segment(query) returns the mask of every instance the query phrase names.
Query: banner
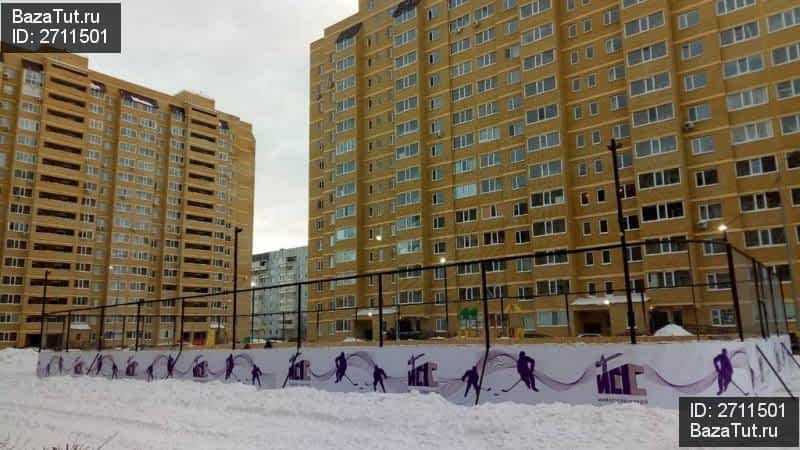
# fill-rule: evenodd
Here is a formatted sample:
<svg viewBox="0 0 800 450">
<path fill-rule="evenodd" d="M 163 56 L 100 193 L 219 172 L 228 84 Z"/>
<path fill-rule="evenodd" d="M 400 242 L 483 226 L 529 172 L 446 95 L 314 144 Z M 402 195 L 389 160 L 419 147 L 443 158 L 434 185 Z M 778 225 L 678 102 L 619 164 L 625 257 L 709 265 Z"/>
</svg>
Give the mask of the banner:
<svg viewBox="0 0 800 450">
<path fill-rule="evenodd" d="M 491 347 L 487 357 L 484 347 L 451 345 L 332 348 L 283 349 L 158 351 L 115 351 L 41 352 L 36 373 L 40 376 L 104 377 L 113 380 L 126 378 L 154 382 L 165 379 L 180 379 L 201 382 L 245 383 L 260 389 L 277 389 L 306 386 L 333 392 L 405 393 L 413 390 L 437 394 L 456 404 L 473 405 L 480 389 L 480 403 L 510 401 L 521 403 L 557 402 L 600 405 L 615 402 L 629 402 L 675 409 L 681 396 L 742 396 L 781 393 L 782 387 L 770 364 L 785 381 L 796 368 L 790 358 L 788 337 L 782 336 L 764 340 L 683 342 L 652 344 L 546 344 Z"/>
</svg>

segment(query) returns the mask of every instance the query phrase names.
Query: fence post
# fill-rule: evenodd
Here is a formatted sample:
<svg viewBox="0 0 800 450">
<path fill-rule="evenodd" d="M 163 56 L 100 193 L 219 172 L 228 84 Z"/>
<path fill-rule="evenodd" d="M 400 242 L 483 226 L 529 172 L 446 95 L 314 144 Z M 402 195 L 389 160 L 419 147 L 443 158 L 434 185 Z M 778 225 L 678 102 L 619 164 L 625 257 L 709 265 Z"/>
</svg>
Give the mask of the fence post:
<svg viewBox="0 0 800 450">
<path fill-rule="evenodd" d="M 302 339 L 302 284 L 297 283 L 297 323 L 296 325 L 297 349 L 298 354 L 300 351 Z"/>
<path fill-rule="evenodd" d="M 476 392 L 475 406 L 479 403 L 480 394 L 482 390 L 482 384 L 483 382 L 490 349 L 489 321 L 488 314 L 489 314 L 487 294 L 486 263 L 484 260 L 481 264 L 481 288 L 483 307 L 484 330 L 485 340 L 485 351 L 479 384 L 479 388 Z"/>
<path fill-rule="evenodd" d="M 173 308 L 173 313 L 171 316 L 173 319 L 173 333 L 172 344 L 173 348 L 176 344 L 177 334 L 177 323 L 178 319 L 175 313 L 174 312 L 174 306 Z"/>
<path fill-rule="evenodd" d="M 567 326 L 568 336 L 572 337 L 571 321 L 570 316 L 568 291 L 564 291 L 564 299 L 565 307 L 567 322 Z"/>
<path fill-rule="evenodd" d="M 379 347 L 383 347 L 384 343 L 383 316 L 383 293 L 382 274 L 378 273 L 378 306 L 379 310 L 378 314 L 379 328 Z"/>
<path fill-rule="evenodd" d="M 316 311 L 316 330 L 317 342 L 321 341 L 320 340 L 321 329 L 320 328 L 320 312 L 322 305 L 323 304 L 317 304 Z"/>
<path fill-rule="evenodd" d="M 777 272 L 770 276 L 772 280 L 772 276 L 776 277 L 778 283 L 780 296 L 780 300 L 783 312 L 784 322 L 784 328 L 787 335 L 789 334 L 788 321 L 788 316 L 786 308 L 786 304 L 783 297 L 783 290 L 779 276 Z M 771 267 L 769 268 L 771 275 L 773 270 Z M 773 291 L 773 298 L 775 298 L 775 295 Z M 771 290 L 773 287 L 771 282 L 771 284 Z M 777 317 L 776 322 L 777 324 Z"/>
<path fill-rule="evenodd" d="M 775 332 L 776 336 L 780 336 L 779 323 L 777 313 L 776 300 L 773 283 L 773 271 L 771 267 L 765 267 L 766 272 L 767 276 L 767 281 L 769 285 L 770 296 L 773 313 L 773 319 L 775 323 Z"/>
<path fill-rule="evenodd" d="M 101 314 L 100 317 L 100 321 L 98 339 L 98 352 L 103 350 L 102 349 L 103 337 L 104 331 L 104 327 L 105 311 L 106 305 L 102 305 L 100 309 Z"/>
<path fill-rule="evenodd" d="M 285 311 L 283 311 L 281 312 L 282 330 L 282 341 L 286 342 L 286 338 L 285 319 Z"/>
<path fill-rule="evenodd" d="M 183 346 L 184 325 L 185 321 L 185 303 L 183 299 L 180 299 L 181 305 L 181 315 L 180 320 L 181 324 L 179 342 L 179 353 L 182 352 Z"/>
<path fill-rule="evenodd" d="M 751 267 L 754 279 L 753 279 L 756 295 L 756 305 L 758 309 L 759 323 L 762 338 L 766 339 L 769 332 L 767 321 L 767 318 L 762 313 L 762 309 L 764 313 L 766 313 L 765 308 L 762 308 L 763 304 L 761 298 L 760 271 L 755 259 L 751 257 Z M 766 331 L 764 330 L 766 325 Z"/>
<path fill-rule="evenodd" d="M 65 320 L 63 327 L 62 328 L 62 340 L 66 334 L 66 329 L 67 325 Z M 63 350 L 65 346 L 62 341 L 62 349 Z M 67 319 L 63 316 L 59 316 L 62 317 L 65 319 Z"/>
<path fill-rule="evenodd" d="M 69 352 L 69 343 L 71 324 L 71 312 L 68 312 L 67 319 L 66 331 L 65 344 L 65 352 Z"/>
<path fill-rule="evenodd" d="M 731 287 L 731 292 L 733 304 L 736 316 L 736 324 L 739 337 L 742 342 L 744 341 L 739 298 L 734 265 L 733 256 L 733 248 L 727 238 L 727 233 L 725 233 L 724 240 L 726 246 L 727 262 Z"/>
<path fill-rule="evenodd" d="M 49 275 L 50 271 L 45 271 L 45 273 L 42 300 L 41 314 L 39 353 L 43 350 L 46 338 L 46 314 L 47 294 L 47 290 L 49 279 Z"/>
<path fill-rule="evenodd" d="M 125 344 L 126 324 L 127 315 L 125 313 L 123 316 L 122 329 L 121 347 L 124 351 Z"/>
<path fill-rule="evenodd" d="M 649 333 L 653 333 L 654 330 L 651 329 L 650 322 L 647 318 L 646 308 L 645 301 L 645 290 L 643 286 L 639 291 L 641 303 L 642 313 L 643 329 L 647 329 Z"/>
<path fill-rule="evenodd" d="M 135 351 L 139 352 L 140 335 L 140 331 L 141 327 L 140 323 L 141 319 L 141 312 L 142 302 L 140 299 L 137 303 L 136 329 L 135 334 Z"/>
</svg>

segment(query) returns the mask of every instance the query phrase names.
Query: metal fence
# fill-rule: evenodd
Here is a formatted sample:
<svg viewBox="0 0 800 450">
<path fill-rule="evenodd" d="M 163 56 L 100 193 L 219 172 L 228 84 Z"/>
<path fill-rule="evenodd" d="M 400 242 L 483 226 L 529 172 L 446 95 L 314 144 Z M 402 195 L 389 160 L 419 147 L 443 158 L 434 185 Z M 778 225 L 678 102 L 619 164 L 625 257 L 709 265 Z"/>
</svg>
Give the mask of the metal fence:
<svg viewBox="0 0 800 450">
<path fill-rule="evenodd" d="M 258 318 L 279 317 L 283 328 L 279 345 L 358 343 L 377 345 L 411 340 L 456 339 L 486 343 L 526 339 L 564 339 L 600 336 L 622 336 L 636 344 L 636 337 L 650 335 L 669 323 L 680 325 L 695 335 L 742 339 L 788 333 L 788 321 L 779 279 L 773 270 L 725 241 L 675 238 L 628 243 L 628 259 L 633 275 L 631 285 L 620 288 L 618 269 L 623 247 L 619 244 L 572 250 L 556 250 L 439 264 L 261 287 L 129 303 L 50 311 L 42 316 L 41 347 L 46 347 L 48 333 L 59 333 L 57 348 L 132 348 L 170 347 L 182 350 L 185 345 L 240 347 L 265 344 L 255 325 Z M 294 288 L 296 303 L 292 311 L 254 313 L 256 291 Z M 233 314 L 232 303 L 251 306 L 249 314 Z M 314 308 L 303 307 L 303 289 L 314 299 Z M 291 321 L 295 329 L 293 341 L 289 343 L 286 326 Z M 585 286 L 570 286 L 570 279 L 583 278 Z M 611 279 L 613 284 L 585 281 Z M 577 264 L 570 264 L 570 258 L 580 258 Z"/>
</svg>

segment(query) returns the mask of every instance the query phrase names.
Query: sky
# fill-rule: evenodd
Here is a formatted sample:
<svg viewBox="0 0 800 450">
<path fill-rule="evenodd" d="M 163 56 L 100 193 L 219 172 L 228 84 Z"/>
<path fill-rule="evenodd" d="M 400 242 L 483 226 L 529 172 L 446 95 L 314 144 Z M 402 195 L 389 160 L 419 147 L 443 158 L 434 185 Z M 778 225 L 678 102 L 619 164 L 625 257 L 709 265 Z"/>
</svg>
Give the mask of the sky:
<svg viewBox="0 0 800 450">
<path fill-rule="evenodd" d="M 253 125 L 256 142 L 256 173 L 254 219 L 254 252 L 263 252 L 307 244 L 308 184 L 309 44 L 322 36 L 325 28 L 357 12 L 358 0 L 228 0 L 122 0 L 122 54 L 87 54 L 92 69 L 170 94 L 186 89 L 214 98 L 217 109 L 238 116 Z"/>
</svg>

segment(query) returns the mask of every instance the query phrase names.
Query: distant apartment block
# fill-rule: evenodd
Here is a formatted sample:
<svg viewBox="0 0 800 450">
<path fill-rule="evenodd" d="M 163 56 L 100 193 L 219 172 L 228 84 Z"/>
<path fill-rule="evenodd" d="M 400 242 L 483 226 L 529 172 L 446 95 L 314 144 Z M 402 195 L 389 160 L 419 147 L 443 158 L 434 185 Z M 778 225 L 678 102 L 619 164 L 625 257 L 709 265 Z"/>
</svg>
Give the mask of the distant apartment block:
<svg viewBox="0 0 800 450">
<path fill-rule="evenodd" d="M 297 335 L 297 312 L 298 299 L 296 286 L 285 286 L 279 288 L 255 291 L 254 296 L 255 306 L 254 310 L 256 314 L 263 314 L 255 318 L 255 337 L 280 340 L 289 339 L 295 339 Z M 298 247 L 253 255 L 251 286 L 257 287 L 287 285 L 296 282 L 306 281 L 308 277 L 307 267 L 308 263 L 308 256 L 307 247 Z M 303 311 L 307 308 L 308 296 L 308 288 L 304 285 L 301 290 L 301 303 Z"/>
</svg>

